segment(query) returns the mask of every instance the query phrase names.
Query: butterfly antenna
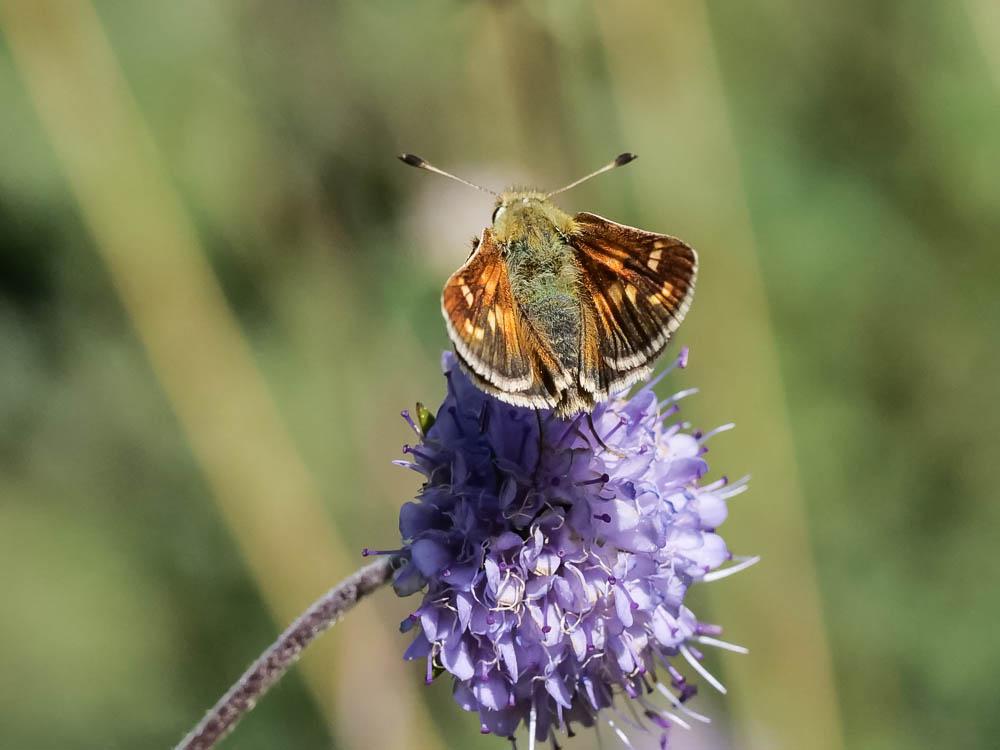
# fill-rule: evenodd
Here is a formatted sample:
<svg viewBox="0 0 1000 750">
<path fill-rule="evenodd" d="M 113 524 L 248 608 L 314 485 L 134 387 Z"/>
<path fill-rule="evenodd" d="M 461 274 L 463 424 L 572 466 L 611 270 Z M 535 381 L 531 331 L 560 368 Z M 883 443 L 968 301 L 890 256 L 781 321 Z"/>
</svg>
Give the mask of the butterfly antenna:
<svg viewBox="0 0 1000 750">
<path fill-rule="evenodd" d="M 428 162 L 422 158 L 413 154 L 403 153 L 398 156 L 399 160 L 408 165 L 441 175 L 483 192 L 496 196 L 498 194 L 493 191 L 470 182 L 438 168 Z"/>
<path fill-rule="evenodd" d="M 619 155 L 612 161 L 591 173 L 561 188 L 548 193 L 547 198 L 569 190 L 598 175 L 625 165 L 638 158 L 636 154 L 626 152 Z"/>
</svg>

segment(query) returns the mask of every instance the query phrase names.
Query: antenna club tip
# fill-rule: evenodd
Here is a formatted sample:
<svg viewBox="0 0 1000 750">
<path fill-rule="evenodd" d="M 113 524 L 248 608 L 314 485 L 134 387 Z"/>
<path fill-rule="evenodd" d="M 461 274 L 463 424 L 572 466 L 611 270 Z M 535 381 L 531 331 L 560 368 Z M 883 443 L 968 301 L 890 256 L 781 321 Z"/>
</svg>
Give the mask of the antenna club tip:
<svg viewBox="0 0 1000 750">
<path fill-rule="evenodd" d="M 637 158 L 637 154 L 626 152 L 621 154 L 615 158 L 614 163 L 615 167 L 620 167 L 625 165 L 633 161 Z"/>
<path fill-rule="evenodd" d="M 418 156 L 408 153 L 401 153 L 397 158 L 404 163 L 414 167 L 421 168 L 425 166 L 426 164 L 425 160 Z"/>
</svg>

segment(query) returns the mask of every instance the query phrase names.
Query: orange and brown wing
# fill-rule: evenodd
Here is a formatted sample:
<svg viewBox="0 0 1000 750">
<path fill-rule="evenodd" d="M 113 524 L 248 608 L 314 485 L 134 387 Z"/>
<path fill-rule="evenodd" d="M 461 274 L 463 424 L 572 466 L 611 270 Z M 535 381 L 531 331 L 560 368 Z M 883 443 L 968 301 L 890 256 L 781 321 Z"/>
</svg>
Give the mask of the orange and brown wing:
<svg viewBox="0 0 1000 750">
<path fill-rule="evenodd" d="M 595 395 L 595 400 L 600 400 L 648 375 L 651 365 L 663 350 L 685 316 L 692 301 L 697 271 L 697 254 L 692 248 L 674 237 L 649 232 L 615 223 L 593 214 L 581 213 L 574 217 L 576 228 L 570 240 L 575 249 L 585 293 L 582 297 L 583 322 L 579 378 L 581 387 Z"/>
<path fill-rule="evenodd" d="M 551 352 L 524 317 L 512 292 L 506 265 L 491 230 L 487 227 L 468 261 L 448 279 L 442 294 L 442 309 L 449 335 L 461 362 L 479 387 L 503 400 L 516 405 L 537 408 L 553 408 L 569 381 Z"/>
</svg>

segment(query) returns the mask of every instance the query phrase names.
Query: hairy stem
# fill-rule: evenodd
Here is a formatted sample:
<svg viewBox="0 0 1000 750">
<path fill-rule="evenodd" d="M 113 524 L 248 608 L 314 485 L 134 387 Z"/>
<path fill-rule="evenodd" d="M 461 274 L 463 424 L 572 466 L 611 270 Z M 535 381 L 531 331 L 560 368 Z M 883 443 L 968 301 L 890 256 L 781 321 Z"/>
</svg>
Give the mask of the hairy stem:
<svg viewBox="0 0 1000 750">
<path fill-rule="evenodd" d="M 277 682 L 295 662 L 303 650 L 318 636 L 334 624 L 363 598 L 388 582 L 394 568 L 394 558 L 385 557 L 359 570 L 326 593 L 289 627 L 281 635 L 246 671 L 213 707 L 196 727 L 176 746 L 174 750 L 209 750 L 217 745 L 255 705 L 271 686 Z"/>
</svg>

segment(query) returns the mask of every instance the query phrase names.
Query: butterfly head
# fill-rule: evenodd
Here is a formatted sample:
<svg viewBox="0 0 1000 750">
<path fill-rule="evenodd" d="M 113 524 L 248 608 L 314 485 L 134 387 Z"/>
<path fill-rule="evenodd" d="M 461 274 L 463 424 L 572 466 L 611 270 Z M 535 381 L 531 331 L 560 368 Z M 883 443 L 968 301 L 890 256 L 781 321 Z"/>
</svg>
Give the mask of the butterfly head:
<svg viewBox="0 0 1000 750">
<path fill-rule="evenodd" d="M 492 232 L 499 242 L 506 244 L 512 240 L 555 228 L 561 232 L 568 233 L 572 230 L 572 219 L 551 202 L 546 193 L 530 189 L 512 188 L 503 192 L 498 196 L 492 217 Z"/>
</svg>

